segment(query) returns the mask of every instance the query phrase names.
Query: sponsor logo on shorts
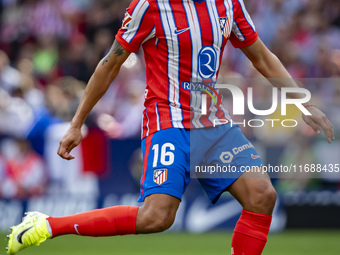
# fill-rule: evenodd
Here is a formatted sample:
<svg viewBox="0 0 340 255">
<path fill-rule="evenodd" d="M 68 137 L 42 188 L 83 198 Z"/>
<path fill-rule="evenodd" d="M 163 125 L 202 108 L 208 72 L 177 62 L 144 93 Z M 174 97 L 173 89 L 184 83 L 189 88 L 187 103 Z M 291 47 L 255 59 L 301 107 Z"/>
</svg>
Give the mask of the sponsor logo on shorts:
<svg viewBox="0 0 340 255">
<path fill-rule="evenodd" d="M 236 155 L 241 152 L 248 149 L 253 148 L 254 148 L 253 144 L 251 143 L 247 143 L 249 144 L 241 145 L 243 146 L 233 148 L 232 151 L 234 154 L 235 155 Z"/>
<path fill-rule="evenodd" d="M 228 152 L 222 152 L 220 156 L 220 161 L 221 159 L 222 163 L 231 163 L 232 159 L 233 161 L 234 156 L 231 152 L 227 151 Z"/>
<path fill-rule="evenodd" d="M 255 147 L 253 145 L 250 141 L 249 143 L 238 147 L 233 148 L 231 151 L 222 152 L 220 156 L 220 158 L 221 162 L 225 164 L 230 163 L 231 163 L 234 157 L 235 156 L 240 153 L 248 149 L 253 148 Z M 260 158 L 260 156 L 256 155 L 255 157 L 252 153 L 251 156 L 254 159 Z"/>
<path fill-rule="evenodd" d="M 251 154 L 252 159 L 255 159 L 253 160 L 260 158 L 260 156 L 259 155 L 255 155 Z"/>
<path fill-rule="evenodd" d="M 153 181 L 159 185 L 160 185 L 167 181 L 167 169 L 156 169 L 158 170 L 154 170 L 154 172 Z"/>
</svg>

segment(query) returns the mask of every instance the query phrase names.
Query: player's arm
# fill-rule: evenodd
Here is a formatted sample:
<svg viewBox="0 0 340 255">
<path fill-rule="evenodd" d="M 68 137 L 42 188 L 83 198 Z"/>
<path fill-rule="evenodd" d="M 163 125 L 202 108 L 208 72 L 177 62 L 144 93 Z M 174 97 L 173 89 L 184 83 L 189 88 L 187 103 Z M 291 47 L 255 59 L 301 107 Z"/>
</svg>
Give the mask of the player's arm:
<svg viewBox="0 0 340 255">
<path fill-rule="evenodd" d="M 67 160 L 74 159 L 74 156 L 70 155 L 71 150 L 77 146 L 78 146 L 82 139 L 81 128 L 90 112 L 95 105 L 106 92 L 112 82 L 118 74 L 122 64 L 123 64 L 130 54 L 130 52 L 126 50 L 116 41 L 115 41 L 109 53 L 100 61 L 87 86 L 76 113 L 71 122 L 71 125 L 69 129 L 62 139 L 58 151 L 58 155 Z"/>
<path fill-rule="evenodd" d="M 274 78 L 276 80 L 271 80 L 271 84 L 281 90 L 282 87 L 298 87 L 298 86 L 293 79 L 281 62 L 264 44 L 259 38 L 257 41 L 251 45 L 247 47 L 241 48 L 243 52 L 248 58 L 252 63 L 257 70 L 265 77 L 269 79 Z M 319 134 L 321 133 L 320 126 L 325 133 L 327 139 L 330 144 L 334 138 L 334 133 L 332 125 L 328 119 L 326 115 L 313 105 L 307 103 L 308 109 L 312 115 L 308 116 L 303 114 L 303 118 L 306 123 L 313 128 L 314 131 Z M 293 94 L 290 96 L 297 98 L 301 98 L 301 95 L 297 94 Z M 284 78 L 282 79 L 276 79 L 277 78 Z"/>
</svg>

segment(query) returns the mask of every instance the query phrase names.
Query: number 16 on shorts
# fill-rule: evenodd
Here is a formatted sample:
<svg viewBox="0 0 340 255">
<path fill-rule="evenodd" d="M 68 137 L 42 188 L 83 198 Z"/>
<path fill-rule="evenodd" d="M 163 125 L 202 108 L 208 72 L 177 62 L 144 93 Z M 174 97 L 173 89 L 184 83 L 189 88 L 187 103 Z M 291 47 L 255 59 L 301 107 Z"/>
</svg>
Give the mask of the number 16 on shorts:
<svg viewBox="0 0 340 255">
<path fill-rule="evenodd" d="M 169 166 L 173 164 L 175 159 L 175 157 L 173 151 L 175 151 L 175 146 L 171 143 L 166 143 L 161 146 L 160 161 L 161 165 L 165 166 Z M 158 166 L 159 158 L 159 154 L 160 146 L 159 144 L 155 144 L 152 148 L 152 149 L 154 153 L 153 163 L 153 167 L 157 167 Z"/>
</svg>

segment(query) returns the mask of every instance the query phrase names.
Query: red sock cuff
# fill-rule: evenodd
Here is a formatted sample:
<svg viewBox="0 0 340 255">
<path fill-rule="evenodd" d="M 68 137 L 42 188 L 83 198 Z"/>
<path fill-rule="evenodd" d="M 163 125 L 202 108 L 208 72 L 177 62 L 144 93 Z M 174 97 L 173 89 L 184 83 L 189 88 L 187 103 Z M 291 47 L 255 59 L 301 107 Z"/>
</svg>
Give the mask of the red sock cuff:
<svg viewBox="0 0 340 255">
<path fill-rule="evenodd" d="M 116 225 L 117 235 L 123 235 L 132 234 L 136 234 L 136 220 L 139 207 L 126 206 L 122 206 L 123 209 L 124 207 L 125 213 L 125 217 L 123 217 L 119 220 L 116 221 Z"/>
<path fill-rule="evenodd" d="M 266 242 L 270 227 L 272 219 L 271 215 L 260 214 L 247 211 L 242 209 L 242 213 L 234 231 L 239 233 L 253 237 Z"/>
</svg>

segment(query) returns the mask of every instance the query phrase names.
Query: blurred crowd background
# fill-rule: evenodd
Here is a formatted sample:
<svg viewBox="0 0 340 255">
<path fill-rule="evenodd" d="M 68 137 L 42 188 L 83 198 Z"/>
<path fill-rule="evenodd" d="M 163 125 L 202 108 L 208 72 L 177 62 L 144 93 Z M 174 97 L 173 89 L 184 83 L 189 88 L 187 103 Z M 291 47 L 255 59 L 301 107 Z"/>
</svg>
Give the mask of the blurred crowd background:
<svg viewBox="0 0 340 255">
<path fill-rule="evenodd" d="M 66 130 L 78 104 L 83 91 L 97 64 L 110 48 L 129 2 L 120 0 L 0 0 L 0 198 L 24 198 L 57 192 L 66 194 L 81 193 L 98 194 L 98 178 L 108 174 L 107 141 L 114 139 L 140 139 L 140 125 L 142 116 L 145 82 L 144 65 L 142 51 L 130 57 L 112 86 L 91 114 L 83 131 L 85 139 L 81 146 L 74 151 L 77 158 L 71 162 L 62 161 L 56 154 L 60 139 Z M 328 79 L 314 79 L 300 83 L 313 93 L 313 102 L 326 112 L 333 124 L 337 135 L 340 130 L 340 122 L 337 117 L 340 109 L 340 70 L 340 0 L 244 0 L 262 40 L 282 61 L 294 78 L 332 78 Z M 303 125 L 296 129 L 277 129 L 258 132 L 245 127 L 245 134 L 257 144 L 265 161 L 270 164 L 339 163 L 340 147 L 338 140 L 330 146 L 326 146 L 326 141 L 315 136 Z M 280 178 L 276 184 L 280 191 L 319 189 L 340 190 L 339 179 L 322 173 L 318 178 L 308 175 L 301 178 Z M 223 60 L 220 77 L 225 78 L 239 77 L 257 78 L 261 77 L 242 54 L 228 45 Z M 258 85 L 255 99 L 259 102 L 268 102 L 268 93 Z"/>
</svg>

